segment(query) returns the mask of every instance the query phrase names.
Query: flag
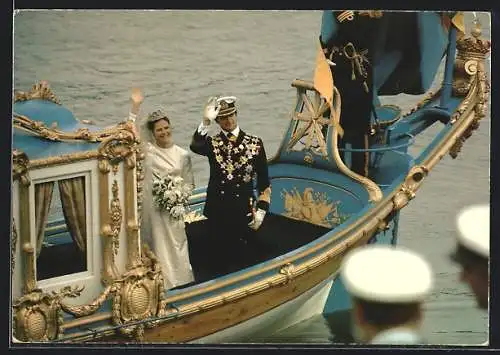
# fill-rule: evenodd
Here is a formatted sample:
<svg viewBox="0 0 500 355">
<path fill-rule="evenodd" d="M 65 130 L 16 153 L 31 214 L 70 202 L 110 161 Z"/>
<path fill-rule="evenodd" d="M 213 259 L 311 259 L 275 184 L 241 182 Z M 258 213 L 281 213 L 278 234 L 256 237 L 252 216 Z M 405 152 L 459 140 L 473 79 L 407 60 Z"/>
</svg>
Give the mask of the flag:
<svg viewBox="0 0 500 355">
<path fill-rule="evenodd" d="M 326 101 L 330 108 L 331 114 L 333 110 L 333 100 L 334 84 L 333 75 L 322 48 L 320 43 L 318 40 L 318 53 L 317 53 L 315 70 L 313 84 L 315 89 L 321 96 Z M 334 122 L 336 128 L 338 132 L 341 137 L 343 136 L 343 130 L 339 123 L 340 122 Z"/>
</svg>

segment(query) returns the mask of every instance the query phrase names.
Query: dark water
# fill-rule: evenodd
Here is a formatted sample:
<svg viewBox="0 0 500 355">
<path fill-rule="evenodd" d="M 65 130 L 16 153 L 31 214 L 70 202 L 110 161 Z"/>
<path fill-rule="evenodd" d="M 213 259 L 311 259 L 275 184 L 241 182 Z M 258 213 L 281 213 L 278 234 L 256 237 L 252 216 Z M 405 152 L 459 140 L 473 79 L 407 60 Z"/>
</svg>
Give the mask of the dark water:
<svg viewBox="0 0 500 355">
<path fill-rule="evenodd" d="M 187 147 L 191 135 L 200 120 L 205 99 L 215 94 L 231 94 L 240 98 L 239 120 L 243 130 L 262 136 L 269 156 L 276 151 L 294 104 L 296 90 L 289 86 L 294 78 L 312 80 L 321 15 L 320 11 L 51 11 L 22 11 L 14 18 L 14 84 L 16 89 L 27 90 L 38 80 L 48 80 L 54 92 L 65 106 L 72 110 L 78 119 L 87 119 L 106 124 L 125 118 L 128 114 L 130 89 L 136 85 L 147 95 L 141 111 L 146 113 L 161 104 L 173 119 L 175 139 L 179 145 Z M 434 291 L 426 305 L 424 332 L 431 344 L 482 344 L 488 339 L 488 315 L 476 309 L 473 297 L 467 288 L 458 282 L 458 268 L 446 258 L 454 243 L 454 215 L 462 206 L 489 200 L 489 163 L 490 119 L 486 116 L 481 126 L 466 143 L 463 151 L 455 161 L 447 155 L 430 174 L 414 200 L 401 213 L 399 240 L 401 244 L 424 254 L 433 265 L 436 282 Z M 347 322 L 317 316 L 265 338 L 253 339 L 254 342 L 299 343 L 328 343 L 343 339 L 349 330 Z M 194 156 L 193 161 L 197 185 L 206 185 L 209 171 L 202 157 Z M 400 95 L 385 101 L 401 106 L 405 112 L 422 97 Z M 485 37 L 489 37 L 490 20 L 487 13 L 479 13 Z M 435 132 L 431 132 L 413 146 L 412 151 L 420 150 Z M 471 25 L 471 15 L 467 13 L 466 24 Z"/>
</svg>

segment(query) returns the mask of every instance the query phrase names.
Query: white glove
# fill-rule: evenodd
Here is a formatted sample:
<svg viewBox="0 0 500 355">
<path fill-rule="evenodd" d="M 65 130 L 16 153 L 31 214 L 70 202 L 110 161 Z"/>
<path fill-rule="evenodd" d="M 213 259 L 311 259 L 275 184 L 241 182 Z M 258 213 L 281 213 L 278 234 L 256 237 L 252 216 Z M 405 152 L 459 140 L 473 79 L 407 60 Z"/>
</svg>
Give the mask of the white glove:
<svg viewBox="0 0 500 355">
<path fill-rule="evenodd" d="M 204 109 L 204 120 L 208 121 L 211 123 L 214 121 L 218 114 L 220 109 L 220 105 L 218 104 L 217 99 L 216 97 L 210 97 Z"/>
<path fill-rule="evenodd" d="M 259 208 L 257 211 L 252 213 L 253 217 L 252 221 L 248 224 L 249 227 L 255 230 L 256 230 L 260 227 L 263 222 L 266 212 L 265 210 Z"/>
</svg>

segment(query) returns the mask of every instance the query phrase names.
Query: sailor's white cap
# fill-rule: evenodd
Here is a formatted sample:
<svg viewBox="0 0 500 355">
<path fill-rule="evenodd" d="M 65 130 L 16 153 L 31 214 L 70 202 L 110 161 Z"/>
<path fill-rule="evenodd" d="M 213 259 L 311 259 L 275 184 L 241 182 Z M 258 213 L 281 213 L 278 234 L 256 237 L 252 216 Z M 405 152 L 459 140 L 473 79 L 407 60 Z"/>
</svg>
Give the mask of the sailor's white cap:
<svg viewBox="0 0 500 355">
<path fill-rule="evenodd" d="M 489 258 L 490 240 L 490 207 L 486 204 L 468 206 L 458 213 L 456 218 L 457 238 L 458 243 L 463 247 L 485 258 Z"/>
<path fill-rule="evenodd" d="M 417 253 L 405 248 L 386 245 L 366 245 L 355 249 L 346 255 L 341 266 L 341 277 L 348 292 L 353 296 L 367 301 L 383 303 L 410 303 L 423 301 L 430 291 L 433 284 L 433 275 L 429 263 Z"/>
</svg>

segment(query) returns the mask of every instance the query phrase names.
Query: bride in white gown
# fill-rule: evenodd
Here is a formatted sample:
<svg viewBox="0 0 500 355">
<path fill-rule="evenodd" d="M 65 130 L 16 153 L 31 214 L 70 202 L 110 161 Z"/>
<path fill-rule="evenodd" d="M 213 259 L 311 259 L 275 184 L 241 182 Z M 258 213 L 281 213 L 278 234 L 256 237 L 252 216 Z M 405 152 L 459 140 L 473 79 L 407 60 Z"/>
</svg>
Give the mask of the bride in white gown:
<svg viewBox="0 0 500 355">
<path fill-rule="evenodd" d="M 141 233 L 141 240 L 151 246 L 161 265 L 166 289 L 177 287 L 195 281 L 189 257 L 188 243 L 183 219 L 175 219 L 167 211 L 163 211 L 154 205 L 152 191 L 153 174 L 161 178 L 168 174 L 174 177 L 179 176 L 194 189 L 194 177 L 192 171 L 191 158 L 188 151 L 173 143 L 172 130 L 170 120 L 164 112 L 157 110 L 148 115 L 140 130 L 146 156 L 144 165 L 145 171 L 145 178 L 144 182 Z M 139 90 L 134 90 L 131 97 L 132 101 L 131 119 L 135 120 L 138 108 L 143 99 L 142 95 Z"/>
</svg>

